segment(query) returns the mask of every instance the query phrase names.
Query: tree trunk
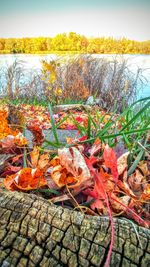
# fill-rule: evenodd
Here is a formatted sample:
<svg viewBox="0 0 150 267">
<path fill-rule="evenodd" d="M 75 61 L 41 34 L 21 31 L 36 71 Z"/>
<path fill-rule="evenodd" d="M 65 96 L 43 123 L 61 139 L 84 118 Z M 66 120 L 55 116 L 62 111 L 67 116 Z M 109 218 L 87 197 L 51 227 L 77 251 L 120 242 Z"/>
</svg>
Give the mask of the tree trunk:
<svg viewBox="0 0 150 267">
<path fill-rule="evenodd" d="M 47 200 L 41 198 L 35 195 L 16 192 L 9 192 L 0 190 L 0 266 L 4 267 L 13 266 L 22 267 L 27 266 L 31 267 L 38 266 L 44 267 L 61 266 L 68 266 L 72 267 L 79 266 L 103 266 L 108 253 L 111 236 L 111 229 L 108 217 L 88 216 L 76 211 L 63 208 L 52 204 Z M 115 241 L 113 247 L 113 252 L 111 258 L 110 266 L 133 266 L 150 266 L 150 230 L 138 226 L 125 219 L 114 218 L 115 236 Z"/>
</svg>

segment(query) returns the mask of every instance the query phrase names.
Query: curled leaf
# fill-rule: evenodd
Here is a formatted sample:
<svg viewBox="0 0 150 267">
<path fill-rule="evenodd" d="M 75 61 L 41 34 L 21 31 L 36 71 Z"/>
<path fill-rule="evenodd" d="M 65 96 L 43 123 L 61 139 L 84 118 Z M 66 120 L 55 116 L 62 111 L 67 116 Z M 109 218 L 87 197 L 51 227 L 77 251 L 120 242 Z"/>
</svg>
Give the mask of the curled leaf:
<svg viewBox="0 0 150 267">
<path fill-rule="evenodd" d="M 59 164 L 59 165 L 54 166 L 51 170 L 51 177 L 55 183 L 59 188 L 63 187 L 65 185 L 69 184 L 74 183 L 76 182 L 76 178 L 65 169 L 67 168 L 61 167 L 63 166 Z"/>
<path fill-rule="evenodd" d="M 72 148 L 67 148 L 59 149 L 58 151 L 58 155 L 60 159 L 60 164 L 66 168 L 68 172 L 72 173 L 74 176 L 78 176 L 82 175 L 83 180 L 84 178 L 86 179 L 90 177 L 90 172 L 87 166 L 83 156 L 82 155 L 78 149 L 74 147 L 70 147 Z"/>
</svg>

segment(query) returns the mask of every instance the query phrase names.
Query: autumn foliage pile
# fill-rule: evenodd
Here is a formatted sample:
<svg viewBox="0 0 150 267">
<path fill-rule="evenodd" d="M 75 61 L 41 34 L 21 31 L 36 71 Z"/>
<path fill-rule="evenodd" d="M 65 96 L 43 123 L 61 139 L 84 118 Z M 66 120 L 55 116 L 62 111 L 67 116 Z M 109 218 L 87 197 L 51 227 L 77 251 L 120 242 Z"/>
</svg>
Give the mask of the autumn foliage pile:
<svg viewBox="0 0 150 267">
<path fill-rule="evenodd" d="M 94 215 L 108 215 L 110 219 L 112 232 L 111 233 L 112 237 L 108 255 L 104 266 L 108 266 L 110 259 L 114 238 L 113 216 L 124 216 L 133 220 L 140 225 L 146 227 L 150 227 L 150 220 L 149 205 L 150 195 L 149 172 L 149 164 L 148 160 L 140 161 L 132 174 L 128 174 L 128 159 L 130 152 L 124 149 L 118 155 L 117 150 L 111 148 L 107 143 L 103 142 L 98 138 L 93 142 L 81 143 L 87 140 L 87 136 L 83 136 L 76 139 L 68 138 L 66 147 L 57 149 L 57 155 L 41 149 L 41 145 L 44 139 L 41 126 L 32 121 L 28 122 L 27 126 L 34 136 L 34 147 L 29 149 L 27 140 L 18 129 L 14 130 L 8 120 L 8 115 L 6 111 L 0 111 L 1 122 L 0 129 L 0 152 L 1 156 L 0 175 L 3 180 L 2 187 L 4 186 L 7 190 L 16 191 L 22 191 L 28 193 L 32 192 L 37 193 L 47 198 L 52 202 L 63 206 L 75 208 L 87 214 Z"/>
<path fill-rule="evenodd" d="M 32 151 L 27 146 L 27 140 L 18 130 L 14 131 L 7 123 L 6 117 L 1 111 L 1 135 L 0 144 L 1 154 L 8 154 L 10 157 L 1 172 L 1 177 L 5 177 L 4 183 L 8 190 L 20 190 L 27 191 L 41 188 L 54 189 L 59 191 L 59 197 L 51 196 L 53 202 L 58 202 L 68 200 L 74 205 L 81 209 L 84 202 L 93 201 L 90 205 L 91 209 L 96 210 L 100 214 L 107 214 L 110 208 L 112 213 L 117 214 L 125 214 L 129 217 L 134 219 L 139 223 L 145 226 L 149 226 L 148 219 L 148 213 L 146 210 L 146 204 L 150 196 L 150 189 L 148 181 L 149 173 L 148 166 L 148 162 L 144 161 L 140 162 L 134 173 L 129 176 L 127 174 L 128 167 L 127 160 L 130 152 L 124 152 L 118 157 L 114 150 L 106 144 L 102 144 L 98 138 L 92 145 L 88 144 L 77 145 L 79 141 L 86 140 L 86 136 L 78 140 L 68 139 L 69 147 L 58 149 L 58 155 L 52 158 L 48 153 L 41 154 L 40 149 L 36 144 Z M 38 137 L 43 139 L 42 132 L 38 132 L 38 127 L 35 126 L 31 131 L 37 132 Z M 75 196 L 78 199 L 75 201 Z"/>
</svg>

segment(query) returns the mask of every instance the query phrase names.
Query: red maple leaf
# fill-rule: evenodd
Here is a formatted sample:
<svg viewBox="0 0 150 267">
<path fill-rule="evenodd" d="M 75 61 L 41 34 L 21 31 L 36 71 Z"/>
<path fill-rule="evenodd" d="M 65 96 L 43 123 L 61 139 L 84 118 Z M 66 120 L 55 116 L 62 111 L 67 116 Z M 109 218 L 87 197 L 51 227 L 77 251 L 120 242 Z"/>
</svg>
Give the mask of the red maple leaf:
<svg viewBox="0 0 150 267">
<path fill-rule="evenodd" d="M 112 148 L 111 148 L 107 145 L 106 144 L 103 155 L 104 161 L 104 163 L 106 167 L 110 168 L 112 174 L 116 183 L 117 183 L 118 179 L 119 174 L 118 176 L 117 162 L 117 158 L 115 153 Z"/>
<path fill-rule="evenodd" d="M 93 166 L 94 165 L 89 163 L 91 162 L 88 162 L 88 166 L 92 174 L 95 179 L 95 183 L 94 188 L 93 190 L 88 190 L 90 189 L 85 190 L 84 193 L 91 196 L 96 200 L 93 206 L 94 210 L 96 208 L 101 209 L 102 207 L 102 202 L 101 200 L 105 201 L 106 203 L 107 208 L 111 226 L 111 240 L 108 253 L 104 267 L 108 267 L 110 262 L 114 240 L 114 225 L 113 221 L 112 212 L 110 207 L 109 200 L 106 190 L 103 183 L 103 180 L 105 180 L 105 177 L 103 177 L 105 174 L 101 168 L 100 173 L 97 173 Z M 94 162 L 94 156 L 92 156 Z"/>
</svg>

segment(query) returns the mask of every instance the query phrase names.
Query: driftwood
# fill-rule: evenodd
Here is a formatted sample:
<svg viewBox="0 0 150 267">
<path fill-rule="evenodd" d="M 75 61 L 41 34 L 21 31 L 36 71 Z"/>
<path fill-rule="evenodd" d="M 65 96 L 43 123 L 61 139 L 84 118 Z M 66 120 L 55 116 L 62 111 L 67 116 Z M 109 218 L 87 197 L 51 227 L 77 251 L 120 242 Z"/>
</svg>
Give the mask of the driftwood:
<svg viewBox="0 0 150 267">
<path fill-rule="evenodd" d="M 69 104 L 65 105 L 58 105 L 54 106 L 53 111 L 54 113 L 58 113 L 64 111 L 66 112 L 76 110 L 84 111 L 82 110 L 87 111 L 91 111 L 92 109 L 93 108 L 89 105 L 79 104 Z"/>
<path fill-rule="evenodd" d="M 30 267 L 35 266 L 47 267 L 58 266 L 68 266 L 72 267 L 79 266 L 103 266 L 108 253 L 111 237 L 111 229 L 108 217 L 102 217 L 85 215 L 80 212 L 67 209 L 55 205 L 46 200 L 35 195 L 16 192 L 9 192 L 1 189 L 0 194 L 0 266 L 4 267 L 15 266 L 19 267 L 28 266 Z M 140 227 L 125 219 L 114 218 L 115 238 L 111 259 L 110 266 L 140 266 L 146 267 L 150 266 L 150 230 Z"/>
</svg>

